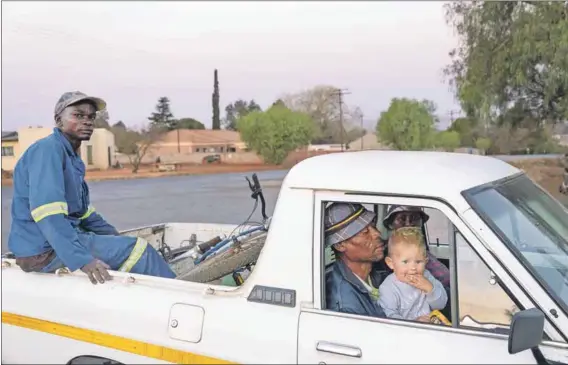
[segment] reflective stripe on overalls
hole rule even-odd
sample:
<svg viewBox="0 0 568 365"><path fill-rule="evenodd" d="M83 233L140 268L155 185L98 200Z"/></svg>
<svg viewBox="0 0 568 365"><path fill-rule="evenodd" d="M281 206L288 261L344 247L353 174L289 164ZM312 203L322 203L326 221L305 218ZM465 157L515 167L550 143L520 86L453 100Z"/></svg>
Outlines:
<svg viewBox="0 0 568 365"><path fill-rule="evenodd" d="M136 243L129 256L119 269L119 271L124 272L129 272L134 266L138 262L145 251L148 243L145 239L138 237Z"/></svg>

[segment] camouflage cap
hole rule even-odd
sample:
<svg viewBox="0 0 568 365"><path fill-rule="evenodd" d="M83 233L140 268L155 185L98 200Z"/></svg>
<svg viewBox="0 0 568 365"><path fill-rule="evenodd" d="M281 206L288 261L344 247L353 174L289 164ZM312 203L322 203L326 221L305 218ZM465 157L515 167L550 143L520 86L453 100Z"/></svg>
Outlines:
<svg viewBox="0 0 568 365"><path fill-rule="evenodd" d="M69 106L81 101L85 101L87 100L92 102L96 105L97 111L105 109L107 103L102 99L95 97L89 96L79 91L73 91L63 93L57 102L54 109L54 116L56 117L63 112L63 110Z"/></svg>

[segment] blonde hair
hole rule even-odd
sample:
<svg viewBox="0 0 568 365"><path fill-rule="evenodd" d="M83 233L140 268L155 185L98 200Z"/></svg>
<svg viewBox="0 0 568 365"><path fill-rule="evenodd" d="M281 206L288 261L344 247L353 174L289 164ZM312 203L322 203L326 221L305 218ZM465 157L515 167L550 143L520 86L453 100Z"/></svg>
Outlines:
<svg viewBox="0 0 568 365"><path fill-rule="evenodd" d="M426 249L424 235L419 227L402 227L393 231L388 241L388 251L389 257L394 252L394 248L404 244L405 245L410 245L419 247L423 252L426 256Z"/></svg>

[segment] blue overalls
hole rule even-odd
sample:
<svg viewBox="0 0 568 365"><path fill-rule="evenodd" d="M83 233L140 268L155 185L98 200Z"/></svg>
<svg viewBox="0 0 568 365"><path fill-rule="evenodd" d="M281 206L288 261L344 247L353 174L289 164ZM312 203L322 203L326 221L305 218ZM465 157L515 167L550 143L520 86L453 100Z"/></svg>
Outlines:
<svg viewBox="0 0 568 365"><path fill-rule="evenodd" d="M58 128L54 128L54 133L31 145L20 158L13 173L14 193L11 211L12 221L8 244L10 250L18 258L41 255L51 250L55 251L55 257L40 272L53 272L60 267L66 267L73 271L81 268L96 258L105 262L114 270L170 278L174 278L175 274L155 249L142 238L119 236L116 228L109 224L90 206L89 189L84 179L85 173L84 163Z"/></svg>

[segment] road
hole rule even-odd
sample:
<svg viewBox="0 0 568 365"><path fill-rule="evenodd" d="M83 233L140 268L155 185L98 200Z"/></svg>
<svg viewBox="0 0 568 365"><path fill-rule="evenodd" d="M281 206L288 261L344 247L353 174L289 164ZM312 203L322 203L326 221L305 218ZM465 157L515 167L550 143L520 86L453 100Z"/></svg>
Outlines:
<svg viewBox="0 0 568 365"><path fill-rule="evenodd" d="M252 210L254 202L250 197L251 193L244 177L245 173L169 177L150 179L105 181L89 183L92 204L105 218L120 230L157 223L166 222L240 223L246 219ZM286 170L261 171L257 174L264 187L264 192L267 204L267 215L272 213L280 187L280 182L287 172ZM13 187L2 187L2 252L6 252L11 220L10 210L13 192ZM260 219L260 208L251 219Z"/></svg>

